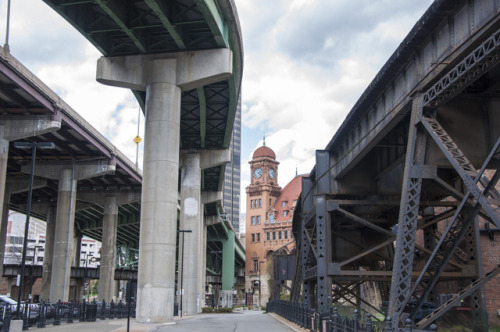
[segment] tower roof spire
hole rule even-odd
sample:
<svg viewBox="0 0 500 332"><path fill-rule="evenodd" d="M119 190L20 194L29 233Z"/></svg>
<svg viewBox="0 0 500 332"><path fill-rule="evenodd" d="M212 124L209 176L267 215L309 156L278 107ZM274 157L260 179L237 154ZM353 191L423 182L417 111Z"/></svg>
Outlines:
<svg viewBox="0 0 500 332"><path fill-rule="evenodd" d="M266 144L265 137L266 139L265 135L265 132L264 130L263 139L263 146L266 146Z"/></svg>

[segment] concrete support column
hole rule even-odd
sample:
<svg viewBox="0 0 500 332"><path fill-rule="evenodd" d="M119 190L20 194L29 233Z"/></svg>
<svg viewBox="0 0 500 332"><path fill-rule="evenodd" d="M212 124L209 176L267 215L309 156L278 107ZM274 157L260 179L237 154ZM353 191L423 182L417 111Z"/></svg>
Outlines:
<svg viewBox="0 0 500 332"><path fill-rule="evenodd" d="M3 266L5 247L7 229L9 208L8 207L10 200L10 196L7 192L6 179L7 166L9 147L9 142L6 140L0 137L0 202L3 202L2 209L2 223L0 226L0 276L3 275Z"/></svg>
<svg viewBox="0 0 500 332"><path fill-rule="evenodd" d="M117 201L115 196L106 196L104 199L104 213L103 226L102 243L100 259L99 297L100 300L112 301L112 299L116 300L115 294L116 282L114 279L115 267L116 245L117 232L118 212L118 208Z"/></svg>
<svg viewBox="0 0 500 332"><path fill-rule="evenodd" d="M227 307L232 307L233 303L234 274L235 262L235 239L234 232L230 229L228 229L228 239L223 241L223 251L222 274L222 289L221 294L222 302L222 306Z"/></svg>
<svg viewBox="0 0 500 332"><path fill-rule="evenodd" d="M176 250L177 209L178 189L179 149L180 121L180 105L181 89L174 84L158 82L151 82L146 91L146 107L143 186L142 187L141 225L140 235L137 298L137 310L136 317L139 322L151 322L156 323L173 321L174 294ZM152 61L152 71L163 72L170 68L175 73L175 60L170 60Z"/></svg>
<svg viewBox="0 0 500 332"><path fill-rule="evenodd" d="M5 250L7 231L9 215L9 204L11 195L6 185L5 188L3 198L2 212L2 216L0 228L0 276L3 275L3 264L5 256Z"/></svg>
<svg viewBox="0 0 500 332"><path fill-rule="evenodd" d="M185 315L192 315L201 312L199 286L201 280L200 257L202 225L203 223L201 209L201 178L200 153L187 153L183 155L183 161L181 183L181 205L180 230L190 230L193 232L184 234L184 261L183 274L182 278L184 291L182 308Z"/></svg>
<svg viewBox="0 0 500 332"><path fill-rule="evenodd" d="M56 225L54 249L52 268L52 274L50 288L50 301L55 302L59 300L68 301L69 295L71 264L73 261L73 244L74 222L77 182L73 178L72 169L62 168L59 174L58 201L56 219Z"/></svg>
<svg viewBox="0 0 500 332"><path fill-rule="evenodd" d="M132 56L98 59L96 80L104 84L146 91L146 115L141 214L141 228L139 248L139 262L136 318L138 322L164 323L173 321L174 292L175 278L176 243L180 126L181 92L217 82L230 77L232 70L232 52L228 49L219 49L191 52L181 52L166 54L156 54L152 56Z"/></svg>
<svg viewBox="0 0 500 332"><path fill-rule="evenodd" d="M49 300L50 296L50 288L52 265L52 260L54 249L54 244L56 224L56 206L50 206L47 215L46 234L44 250L43 270L42 274L42 278L41 293L40 298L44 300Z"/></svg>
<svg viewBox="0 0 500 332"><path fill-rule="evenodd" d="M199 289L200 309L206 306L205 302L206 288L206 261L207 239L207 225L203 222L201 227L200 258L200 263L199 270L201 275L201 279L199 282Z"/></svg>

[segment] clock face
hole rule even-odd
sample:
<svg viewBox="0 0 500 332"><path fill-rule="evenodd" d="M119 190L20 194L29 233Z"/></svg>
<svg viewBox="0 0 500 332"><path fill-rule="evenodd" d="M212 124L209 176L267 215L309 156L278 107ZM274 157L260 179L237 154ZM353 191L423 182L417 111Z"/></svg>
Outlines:
<svg viewBox="0 0 500 332"><path fill-rule="evenodd" d="M261 168L256 168L258 169L255 169L254 173L254 177L256 178L260 178L262 176L262 172Z"/></svg>
<svg viewBox="0 0 500 332"><path fill-rule="evenodd" d="M269 172L268 173L270 178L273 179L274 179L275 173L274 169L269 169Z"/></svg>

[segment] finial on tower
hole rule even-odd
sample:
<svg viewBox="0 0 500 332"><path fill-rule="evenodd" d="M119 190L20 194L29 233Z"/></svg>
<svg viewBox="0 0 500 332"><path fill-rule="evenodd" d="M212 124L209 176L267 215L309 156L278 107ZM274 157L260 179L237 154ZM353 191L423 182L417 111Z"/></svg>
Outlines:
<svg viewBox="0 0 500 332"><path fill-rule="evenodd" d="M265 132L264 130L263 139L263 146L266 146L265 136Z"/></svg>
<svg viewBox="0 0 500 332"><path fill-rule="evenodd" d="M296 176L298 176L298 168L296 164Z"/></svg>

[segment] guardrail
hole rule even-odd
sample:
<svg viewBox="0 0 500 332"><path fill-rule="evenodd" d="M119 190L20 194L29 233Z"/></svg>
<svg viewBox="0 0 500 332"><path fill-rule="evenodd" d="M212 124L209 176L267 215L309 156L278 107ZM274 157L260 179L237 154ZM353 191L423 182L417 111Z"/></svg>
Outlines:
<svg viewBox="0 0 500 332"><path fill-rule="evenodd" d="M315 309L308 308L303 304L299 302L279 300L273 300L267 303L266 311L275 313L303 328L309 329L309 331L330 332L422 332L437 331L437 326L433 324L429 330L418 330L412 328L411 320L407 320L404 328L392 328L392 322L390 318L386 319L385 327L378 327L373 324L371 315L367 313L365 321L362 321L358 311L356 309L352 318L339 316L337 308L332 308L328 314L318 314Z"/></svg>
<svg viewBox="0 0 500 332"><path fill-rule="evenodd" d="M64 323L70 324L76 322L94 322L98 320L113 319L118 319L130 317L135 318L135 302L125 303L120 300L117 304L112 301L108 303L104 301L100 302L93 301L88 303L85 300L80 303L76 302L67 302L47 303L43 301L40 303L23 303L19 314L15 305L4 305L0 306L0 327L2 332L8 332L10 329L11 321L15 319L23 319L23 330L27 330L31 327L45 328L48 325L58 326Z"/></svg>

